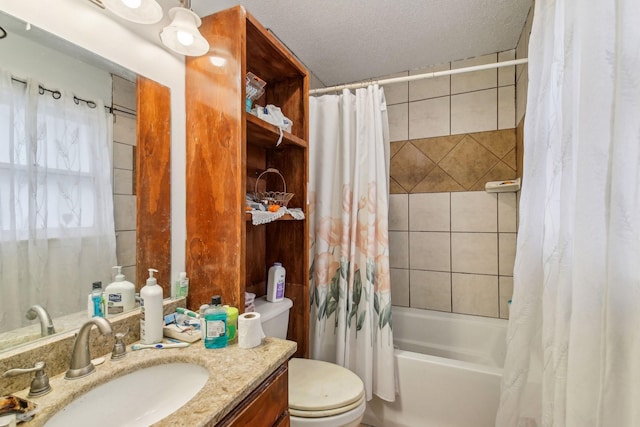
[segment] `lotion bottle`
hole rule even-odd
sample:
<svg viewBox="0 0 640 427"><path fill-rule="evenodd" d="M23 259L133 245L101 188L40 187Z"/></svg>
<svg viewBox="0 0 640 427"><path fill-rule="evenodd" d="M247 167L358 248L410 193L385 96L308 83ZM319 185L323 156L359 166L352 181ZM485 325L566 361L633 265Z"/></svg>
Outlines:
<svg viewBox="0 0 640 427"><path fill-rule="evenodd" d="M270 302L280 302L284 300L285 295L285 279L286 273L284 268L281 263L275 262L273 266L270 267L268 274L266 299Z"/></svg>
<svg viewBox="0 0 640 427"><path fill-rule="evenodd" d="M153 275L157 270L149 268L149 276L144 287L143 286L140 292L141 316L141 340L143 344L152 344L161 342L163 335L163 307L162 303L163 297L162 288L157 284L157 280Z"/></svg>
<svg viewBox="0 0 640 427"><path fill-rule="evenodd" d="M113 268L117 269L117 273L115 277L115 281L106 286L104 293L105 305L105 313L107 317L113 316L130 310L135 307L135 284L125 280L125 277L122 273L122 266L114 266Z"/></svg>
<svg viewBox="0 0 640 427"><path fill-rule="evenodd" d="M221 305L221 296L212 296L211 305L204 311L204 319L205 329L203 333L204 339L204 344L206 348L211 349L223 348L227 346L227 309Z"/></svg>

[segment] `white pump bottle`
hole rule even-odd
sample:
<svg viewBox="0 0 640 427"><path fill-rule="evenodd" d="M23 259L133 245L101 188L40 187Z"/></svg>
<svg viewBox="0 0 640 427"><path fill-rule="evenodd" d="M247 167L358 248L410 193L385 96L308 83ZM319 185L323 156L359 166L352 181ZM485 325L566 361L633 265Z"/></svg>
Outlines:
<svg viewBox="0 0 640 427"><path fill-rule="evenodd" d="M162 305L163 295L162 289L157 283L157 279L152 275L159 270L148 268L149 276L144 287L140 290L141 308L141 341L145 344L152 344L161 342L163 335L163 303Z"/></svg>
<svg viewBox="0 0 640 427"><path fill-rule="evenodd" d="M111 283L104 289L105 313L107 317L113 316L131 310L135 307L135 284L125 280L125 277L122 273L122 266L113 266L117 271L114 282Z"/></svg>

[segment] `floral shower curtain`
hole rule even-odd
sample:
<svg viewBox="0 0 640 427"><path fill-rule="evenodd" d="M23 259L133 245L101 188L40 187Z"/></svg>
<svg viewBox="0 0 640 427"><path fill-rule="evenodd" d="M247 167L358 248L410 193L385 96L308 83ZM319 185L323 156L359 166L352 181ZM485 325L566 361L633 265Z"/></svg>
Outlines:
<svg viewBox="0 0 640 427"><path fill-rule="evenodd" d="M529 48L529 83L524 145L524 171L513 297L500 405L496 426L632 427L640 425L640 311L640 151L640 6L639 0L592 1L562 0L536 0L533 26Z"/></svg>
<svg viewBox="0 0 640 427"><path fill-rule="evenodd" d="M310 180L309 184L310 208L311 357L339 364L358 374L365 384L366 398L370 401L373 393L388 401L395 400L395 384L389 268L388 219L388 179L389 149L388 122L383 90L376 85L352 93L346 90L340 95L327 95L310 99Z"/></svg>
<svg viewBox="0 0 640 427"><path fill-rule="evenodd" d="M105 112L102 101L98 100L94 109L81 101L75 102L73 93L58 93L55 98L30 79L24 83L13 81L10 73L0 69L0 332L32 324L24 316L31 305L40 304L54 317L85 310L92 281L109 282L116 259L112 187L111 180L111 114Z"/></svg>

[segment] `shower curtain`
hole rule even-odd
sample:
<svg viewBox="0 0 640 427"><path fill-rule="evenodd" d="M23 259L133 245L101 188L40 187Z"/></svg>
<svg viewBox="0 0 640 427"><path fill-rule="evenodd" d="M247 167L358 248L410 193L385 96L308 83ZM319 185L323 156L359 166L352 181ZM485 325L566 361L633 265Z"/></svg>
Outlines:
<svg viewBox="0 0 640 427"><path fill-rule="evenodd" d="M310 207L310 232L311 358L340 364L355 372L364 382L367 401L371 399L373 393L388 401L395 400L395 384L389 268L388 217L389 142L386 106L382 89L374 85L352 93L346 90L340 95L327 95L309 99L310 123L310 180L309 185Z"/></svg>
<svg viewBox="0 0 640 427"><path fill-rule="evenodd" d="M500 406L496 423L499 427L531 426L606 427L640 426L640 267L640 75L640 3L636 0L603 1L537 0L529 50L529 83L524 145L524 169L513 298Z"/></svg>

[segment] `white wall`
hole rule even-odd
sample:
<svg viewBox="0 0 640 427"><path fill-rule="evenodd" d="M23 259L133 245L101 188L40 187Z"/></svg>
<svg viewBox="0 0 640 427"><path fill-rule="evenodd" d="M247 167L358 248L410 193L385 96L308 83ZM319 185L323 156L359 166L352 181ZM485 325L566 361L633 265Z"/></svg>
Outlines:
<svg viewBox="0 0 640 427"><path fill-rule="evenodd" d="M111 75L106 71L73 58L62 54L58 51L44 46L10 32L10 36L3 40L0 44L0 57L2 61L0 67L11 72L14 77L21 79L31 78L41 83L47 88L52 90L69 91L81 98L96 101L100 98L106 106L111 104ZM55 66L49 65L55 62Z"/></svg>
<svg viewBox="0 0 640 427"><path fill-rule="evenodd" d="M185 181L186 159L185 136L185 87L184 58L170 53L158 43L149 40L133 31L108 12L102 10L87 0L1 0L2 11L49 32L97 54L111 61L168 87L171 92L172 126L171 166L172 262L171 278L176 278L179 271L184 271L185 259L186 221L185 217L186 189Z"/></svg>

